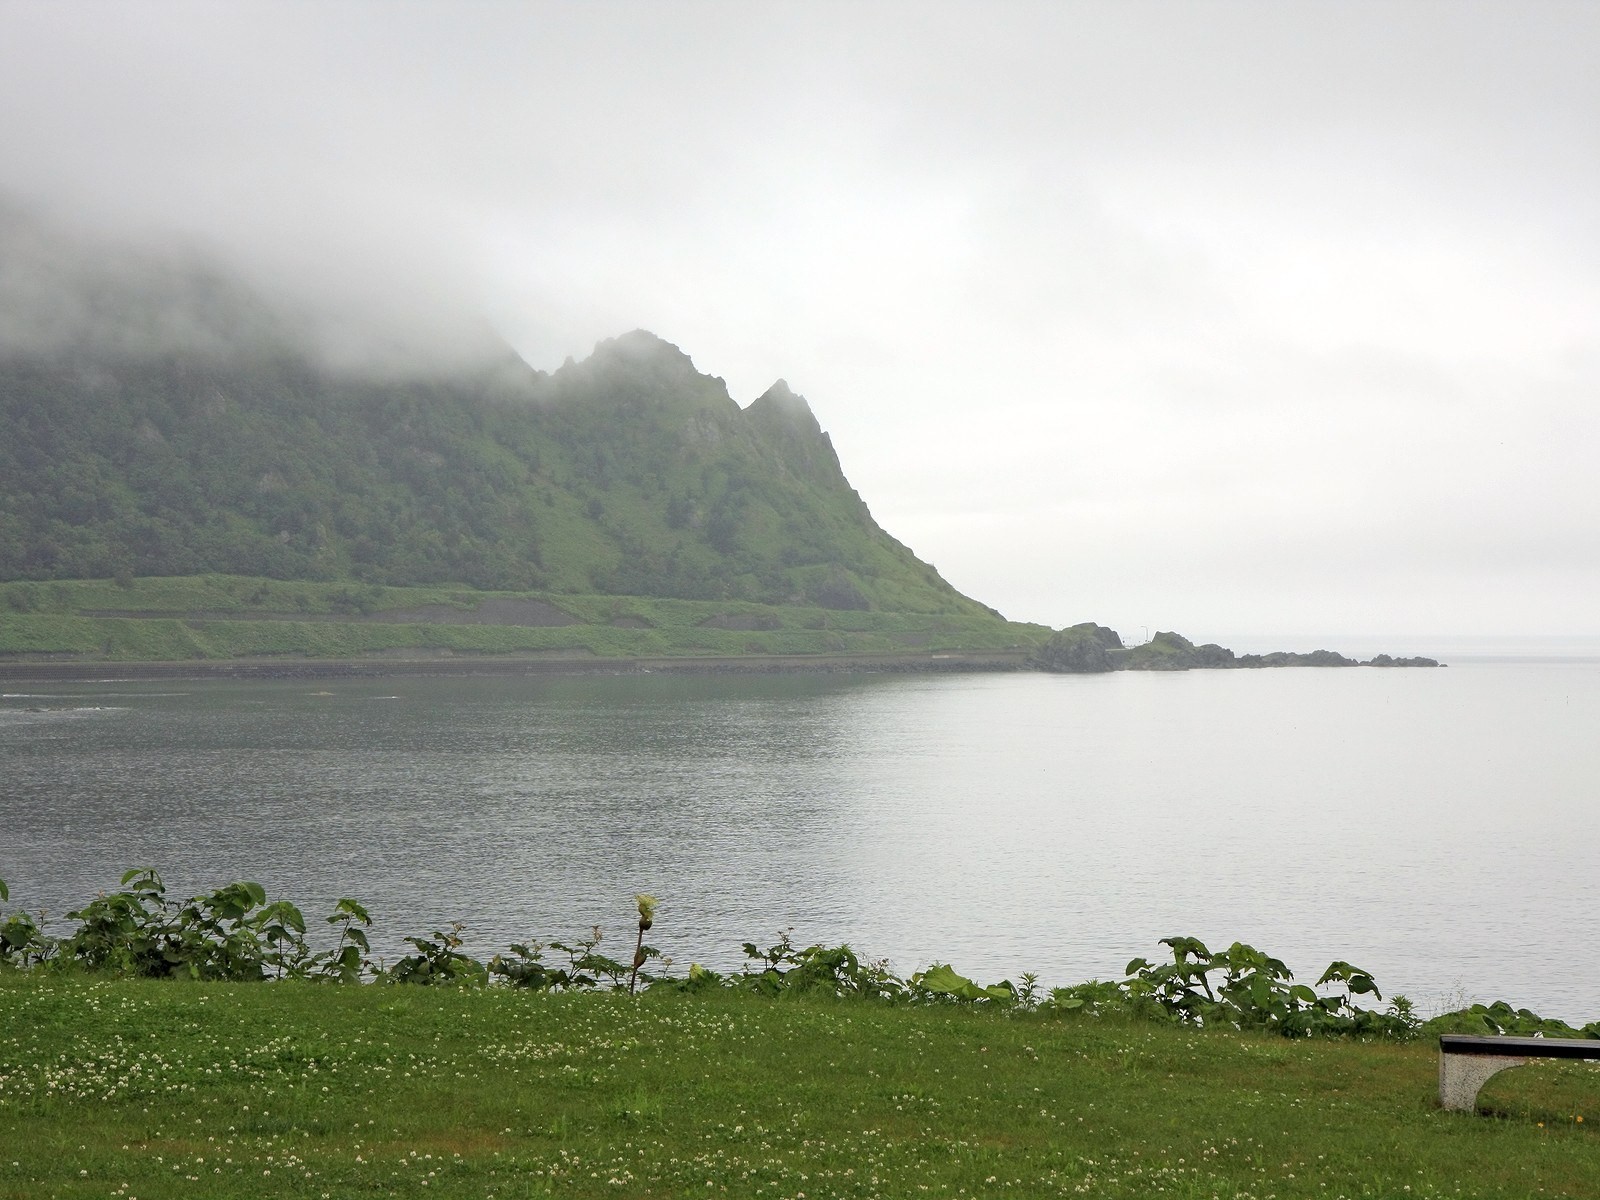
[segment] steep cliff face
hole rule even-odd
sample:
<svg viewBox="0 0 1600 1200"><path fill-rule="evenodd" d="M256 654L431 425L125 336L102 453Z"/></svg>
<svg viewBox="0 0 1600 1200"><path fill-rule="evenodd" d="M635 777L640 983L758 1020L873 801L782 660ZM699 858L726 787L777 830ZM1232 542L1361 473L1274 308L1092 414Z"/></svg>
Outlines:
<svg viewBox="0 0 1600 1200"><path fill-rule="evenodd" d="M1113 629L1088 622L1058 630L1030 660L1029 665L1041 670L1060 673L1104 673L1115 669L1110 652L1122 650L1121 638Z"/></svg>
<svg viewBox="0 0 1600 1200"><path fill-rule="evenodd" d="M680 349L643 330L600 343L592 356L546 375L505 352L444 371L382 377L334 369L280 341L229 353L186 354L163 342L155 353L133 354L126 346L13 348L0 361L0 580L221 573L401 583L459 582L486 587L805 603L911 612L982 612L874 522L804 399L780 383L742 410L718 378L701 373Z"/></svg>
<svg viewBox="0 0 1600 1200"><path fill-rule="evenodd" d="M793 392L785 381L780 379L744 411L743 418L746 424L771 451L774 464L780 469L800 474L827 485L848 485L830 439L822 429L804 397Z"/></svg>

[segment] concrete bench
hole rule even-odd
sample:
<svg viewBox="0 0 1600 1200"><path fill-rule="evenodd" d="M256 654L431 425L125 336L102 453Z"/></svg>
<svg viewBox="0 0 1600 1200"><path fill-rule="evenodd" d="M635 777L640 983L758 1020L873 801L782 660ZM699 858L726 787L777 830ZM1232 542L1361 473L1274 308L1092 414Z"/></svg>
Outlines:
<svg viewBox="0 0 1600 1200"><path fill-rule="evenodd" d="M1501 1070L1525 1064L1532 1057L1600 1060L1600 1039L1575 1039L1505 1036L1480 1036L1445 1034L1440 1036L1439 1094L1441 1106L1447 1110L1475 1111L1478 1092L1486 1081Z"/></svg>

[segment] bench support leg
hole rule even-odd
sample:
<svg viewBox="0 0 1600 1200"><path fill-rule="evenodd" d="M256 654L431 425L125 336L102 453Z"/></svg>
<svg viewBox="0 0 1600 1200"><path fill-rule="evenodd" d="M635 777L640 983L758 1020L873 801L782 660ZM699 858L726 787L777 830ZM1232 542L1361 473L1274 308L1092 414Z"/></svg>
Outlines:
<svg viewBox="0 0 1600 1200"><path fill-rule="evenodd" d="M1501 1070L1525 1064L1528 1060L1524 1058L1445 1053L1441 1051L1439 1071L1439 1096L1441 1105L1445 1110L1475 1112L1478 1092L1486 1081Z"/></svg>

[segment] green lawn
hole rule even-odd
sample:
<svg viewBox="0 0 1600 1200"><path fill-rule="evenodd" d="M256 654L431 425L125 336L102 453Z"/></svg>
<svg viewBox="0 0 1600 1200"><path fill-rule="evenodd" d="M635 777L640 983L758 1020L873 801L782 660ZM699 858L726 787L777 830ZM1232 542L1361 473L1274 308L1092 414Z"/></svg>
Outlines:
<svg viewBox="0 0 1600 1200"><path fill-rule="evenodd" d="M178 578L139 578L120 586L109 580L0 583L0 655L68 657L111 662L217 660L254 657L359 658L370 656L576 655L606 658L777 655L929 655L939 653L1011 653L1036 648L1051 631L981 613L908 613L622 596L481 592L458 587L404 588L332 583L290 582L213 575ZM567 624L517 625L474 623L473 612L488 601L536 601L562 613ZM431 609L428 620L411 619L408 611Z"/></svg>
<svg viewBox="0 0 1600 1200"><path fill-rule="evenodd" d="M1436 1050L1428 1043L1301 1041L1112 1019L754 996L736 992L552 995L497 988L466 990L302 984L187 984L0 973L0 1197L455 1196L984 1196L1343 1197L1600 1195L1600 1073L1586 1065L1544 1065L1502 1074L1483 1091L1480 1116L1449 1114L1436 1108Z"/></svg>

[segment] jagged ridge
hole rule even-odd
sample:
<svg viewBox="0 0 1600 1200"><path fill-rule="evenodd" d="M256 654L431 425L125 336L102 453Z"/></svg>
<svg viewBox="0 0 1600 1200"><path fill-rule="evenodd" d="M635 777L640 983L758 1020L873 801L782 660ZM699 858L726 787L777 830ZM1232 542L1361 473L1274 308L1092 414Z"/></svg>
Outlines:
<svg viewBox="0 0 1600 1200"><path fill-rule="evenodd" d="M911 612L984 612L875 524L806 402L781 381L742 410L719 379L701 374L683 351L642 330L601 343L590 358L545 375L511 356L441 375L382 380L333 370L278 343L235 354L13 353L0 362L0 580L224 573L290 579L349 579L388 584L459 582L486 588L732 599Z"/></svg>

